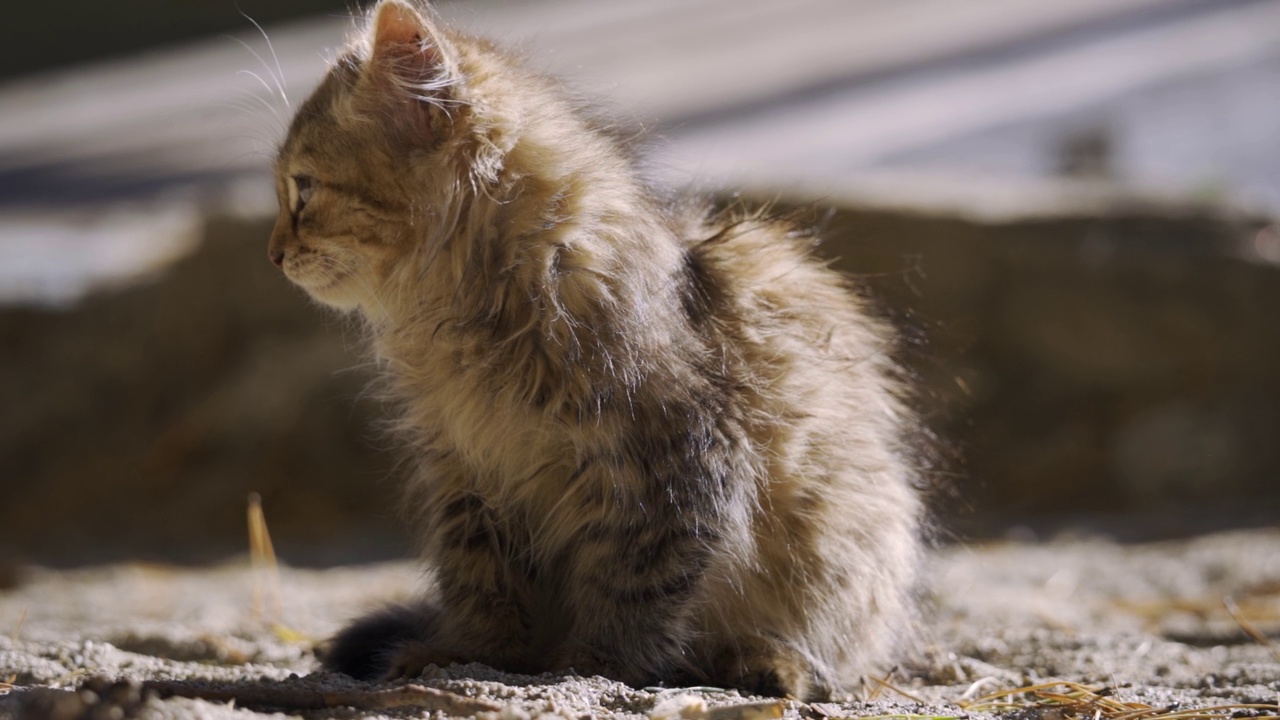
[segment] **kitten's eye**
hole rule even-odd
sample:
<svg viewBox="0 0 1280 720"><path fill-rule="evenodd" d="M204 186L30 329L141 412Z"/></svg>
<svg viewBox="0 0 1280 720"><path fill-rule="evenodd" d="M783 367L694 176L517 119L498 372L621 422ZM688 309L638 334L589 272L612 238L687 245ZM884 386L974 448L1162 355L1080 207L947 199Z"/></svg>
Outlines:
<svg viewBox="0 0 1280 720"><path fill-rule="evenodd" d="M309 201L318 183L315 179L304 175L298 175L291 178L296 189L296 193L293 210L295 214L301 212Z"/></svg>

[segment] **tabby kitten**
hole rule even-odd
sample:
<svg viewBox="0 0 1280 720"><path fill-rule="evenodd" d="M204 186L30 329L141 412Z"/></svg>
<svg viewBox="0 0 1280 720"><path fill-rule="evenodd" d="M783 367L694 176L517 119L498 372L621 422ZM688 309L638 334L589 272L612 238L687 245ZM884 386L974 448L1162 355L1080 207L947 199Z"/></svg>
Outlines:
<svg viewBox="0 0 1280 720"><path fill-rule="evenodd" d="M269 245L270 259L320 303L363 316L401 418L399 428L417 465L403 503L415 515L437 590L415 606L386 609L355 623L334 639L325 667L367 679L418 674L427 664L474 660L513 671L577 670L633 683L700 682L809 699L827 697L886 659L909 628L920 510L905 438L911 420L900 398L887 326L870 316L841 277L810 256L811 237L784 221L665 199L642 181L627 152L551 83L488 44L437 25L429 8L384 0L293 121L276 163L280 211Z"/></svg>

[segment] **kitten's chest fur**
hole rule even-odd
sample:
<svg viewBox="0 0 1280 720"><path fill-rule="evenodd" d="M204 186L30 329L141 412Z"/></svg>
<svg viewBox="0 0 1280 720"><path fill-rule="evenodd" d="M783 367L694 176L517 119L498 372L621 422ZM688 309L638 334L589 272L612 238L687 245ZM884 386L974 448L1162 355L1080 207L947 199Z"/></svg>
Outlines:
<svg viewBox="0 0 1280 720"><path fill-rule="evenodd" d="M607 491L575 473L591 456L592 427L575 426L562 415L571 411L554 412L519 401L522 394L516 387L494 381L495 375L507 375L511 381L529 369L517 367L494 369L483 340L475 340L463 347L456 338L433 348L417 348L412 377L396 377L403 415L404 433L422 452L416 459L424 462L415 480L428 495L442 496L454 493L470 493L480 498L516 553L536 561L554 557L569 544L575 529L608 511ZM605 423L616 425L616 419L594 415L595 430ZM447 465L453 472L437 472L433 464Z"/></svg>

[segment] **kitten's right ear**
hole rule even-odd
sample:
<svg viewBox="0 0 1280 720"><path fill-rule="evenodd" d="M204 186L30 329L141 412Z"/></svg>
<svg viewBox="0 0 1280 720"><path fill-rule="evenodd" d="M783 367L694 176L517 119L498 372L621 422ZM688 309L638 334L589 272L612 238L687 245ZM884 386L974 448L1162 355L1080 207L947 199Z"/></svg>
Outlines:
<svg viewBox="0 0 1280 720"><path fill-rule="evenodd" d="M401 0L383 0L375 7L369 58L365 72L369 80L376 83L387 83L416 92L418 97L425 100L433 93L445 92L457 79L458 73L454 50L449 40L432 21Z"/></svg>
<svg viewBox="0 0 1280 720"><path fill-rule="evenodd" d="M396 141L410 147L422 147L435 143L450 119L443 110L456 100L460 76L454 47L448 37L428 19L403 0L381 0L374 10L368 38L368 55L359 81L362 88L357 101L367 116L378 118Z"/></svg>

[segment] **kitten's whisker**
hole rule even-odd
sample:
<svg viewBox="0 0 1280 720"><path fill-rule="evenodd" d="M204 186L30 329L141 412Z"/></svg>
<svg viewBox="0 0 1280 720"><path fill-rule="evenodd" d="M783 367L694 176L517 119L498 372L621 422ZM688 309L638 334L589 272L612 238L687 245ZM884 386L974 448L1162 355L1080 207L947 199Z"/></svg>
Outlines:
<svg viewBox="0 0 1280 720"><path fill-rule="evenodd" d="M280 90L280 95L285 102L286 108L291 110L291 106L287 96L287 82L281 65L278 56L268 35L259 23L250 16L237 8L241 15L255 26L261 34L264 39L271 54L278 73L277 80Z"/></svg>
<svg viewBox="0 0 1280 720"><path fill-rule="evenodd" d="M239 71L242 73L249 73L257 77L272 98L278 95L284 100L286 107L291 108L290 104L281 84L280 80L275 74L259 53L244 41L233 36L228 36L235 42L241 45L257 59L274 82L276 86L275 90L269 85L259 76L251 71L245 70Z"/></svg>
<svg viewBox="0 0 1280 720"><path fill-rule="evenodd" d="M284 118L280 115L277 108L260 95L253 93L247 93L244 97L229 101L218 103L216 106L237 110L244 115L257 116L264 109L270 113L270 117L281 131L288 129Z"/></svg>
<svg viewBox="0 0 1280 720"><path fill-rule="evenodd" d="M268 167L272 159L273 153L265 149L257 149L255 150L246 150L236 154L230 158L233 163L238 163L250 158L265 160ZM257 138L248 138L252 140Z"/></svg>
<svg viewBox="0 0 1280 720"><path fill-rule="evenodd" d="M275 92L260 75L253 71L245 69L241 69L243 70L237 71L237 75L248 75L254 78L258 81L271 97L275 97Z"/></svg>
<svg viewBox="0 0 1280 720"><path fill-rule="evenodd" d="M244 91L238 99L242 103L256 103L258 107L268 110L275 119L283 123L285 119L283 115L281 115L279 107L272 102L275 96L269 96L265 97L258 93L250 91Z"/></svg>

